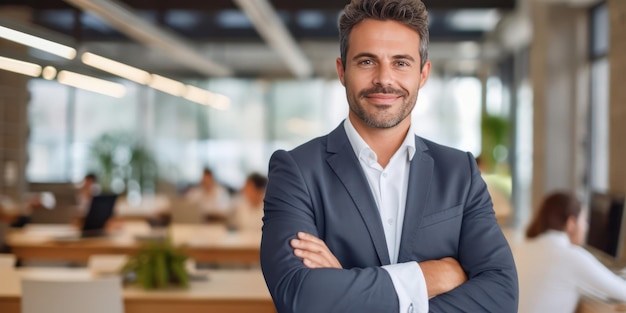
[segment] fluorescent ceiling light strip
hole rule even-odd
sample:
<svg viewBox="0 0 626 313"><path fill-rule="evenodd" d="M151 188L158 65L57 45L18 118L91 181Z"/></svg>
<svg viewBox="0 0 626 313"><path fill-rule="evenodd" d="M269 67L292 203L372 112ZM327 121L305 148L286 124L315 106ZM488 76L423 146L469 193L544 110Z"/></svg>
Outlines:
<svg viewBox="0 0 626 313"><path fill-rule="evenodd" d="M153 88L172 95L178 96L182 96L185 91L186 86L182 83L156 74L152 74L151 79L149 86Z"/></svg>
<svg viewBox="0 0 626 313"><path fill-rule="evenodd" d="M234 0L239 6L248 16L260 34L271 47L283 58L294 75L299 78L305 78L310 77L313 73L313 67L311 63L290 33L271 5L267 0Z"/></svg>
<svg viewBox="0 0 626 313"><path fill-rule="evenodd" d="M229 76L233 74L232 70L209 59L197 52L197 49L181 38L173 33L158 27L144 19L123 3L112 0L63 0L84 10L92 12L110 24L121 32L136 40L145 44L163 50L174 61L189 68L209 76Z"/></svg>
<svg viewBox="0 0 626 313"><path fill-rule="evenodd" d="M57 71L55 67L51 66L46 66L45 68L44 66L42 73L42 77L47 80L51 80L55 78L57 73Z"/></svg>
<svg viewBox="0 0 626 313"><path fill-rule="evenodd" d="M227 96L219 94L216 94L212 101L209 105L217 109L223 110L227 110L230 107L231 101Z"/></svg>
<svg viewBox="0 0 626 313"><path fill-rule="evenodd" d="M149 72L127 65L123 63L106 58L89 52L82 53L81 59L83 63L93 67L127 79L144 85L148 83L151 77Z"/></svg>
<svg viewBox="0 0 626 313"><path fill-rule="evenodd" d="M120 98L124 96L126 92L125 86L121 84L101 79L64 70L59 72L56 79L61 83L78 88L98 93L118 98Z"/></svg>
<svg viewBox="0 0 626 313"><path fill-rule="evenodd" d="M74 59L76 55L76 49L48 40L28 34L18 31L2 26L0 26L0 37L28 46L68 59Z"/></svg>
<svg viewBox="0 0 626 313"><path fill-rule="evenodd" d="M210 100L212 99L214 95L210 92L206 90L194 86L188 85L187 86L184 96L185 99L205 105L209 105Z"/></svg>
<svg viewBox="0 0 626 313"><path fill-rule="evenodd" d="M196 87L187 84L186 89L184 96L185 99L215 108L215 109L224 110L228 109L230 105L230 100L228 97L218 94L213 93L207 90Z"/></svg>
<svg viewBox="0 0 626 313"><path fill-rule="evenodd" d="M37 77L41 74L42 70L41 66L36 64L22 61L4 57L0 57L0 69L1 69L21 74L33 77Z"/></svg>

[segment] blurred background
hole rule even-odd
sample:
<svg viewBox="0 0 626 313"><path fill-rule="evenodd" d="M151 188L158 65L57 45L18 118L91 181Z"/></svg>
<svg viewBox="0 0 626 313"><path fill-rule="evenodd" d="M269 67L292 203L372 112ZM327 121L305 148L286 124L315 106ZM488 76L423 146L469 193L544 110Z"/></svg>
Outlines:
<svg viewBox="0 0 626 313"><path fill-rule="evenodd" d="M277 149L289 149L332 130L348 114L345 93L336 76L333 60L339 55L337 19L347 1L240 0L200 1L192 0L128 1L80 0L3 0L0 7L0 55L2 59L0 106L0 193L15 203L26 203L35 192L52 191L59 207L72 200L75 187L88 172L98 174L102 188L126 195L135 206L145 197L181 190L200 181L203 167L212 169L216 179L231 191L241 189L248 172L266 173L269 156ZM511 209L506 225L523 226L540 198L549 190L570 189L586 200L592 191L624 193L626 186L626 147L623 143L624 93L624 1L562 0L425 1L430 13L432 76L420 95L413 117L420 136L479 155L488 181L510 198ZM67 48L69 54L17 42L9 37L14 32L39 37ZM14 60L26 62L26 70L12 68Z"/></svg>
<svg viewBox="0 0 626 313"><path fill-rule="evenodd" d="M181 196L203 179L203 169L210 169L214 180L234 197L244 188L249 173L266 175L269 157L277 149L289 149L334 129L347 115L345 92L335 73L335 60L339 55L337 20L347 0L156 0L1 0L0 5L0 205L5 221L32 213L33 207L43 207L49 213L40 222L59 221L59 215L73 217L80 200L77 193L88 173L97 175L99 192L119 194L116 214L152 218L172 207L172 196ZM498 219L504 229L514 233L522 229L545 194L556 189L574 192L587 205L595 193L621 197L626 191L626 31L626 0L424 0L430 15L430 59L433 65L431 77L421 92L412 117L419 136L475 154L492 194Z"/></svg>

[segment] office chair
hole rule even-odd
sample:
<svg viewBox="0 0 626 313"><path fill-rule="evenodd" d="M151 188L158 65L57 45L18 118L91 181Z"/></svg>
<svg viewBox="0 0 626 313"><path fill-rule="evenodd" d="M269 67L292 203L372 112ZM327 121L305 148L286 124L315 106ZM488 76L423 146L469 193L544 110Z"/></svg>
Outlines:
<svg viewBox="0 0 626 313"><path fill-rule="evenodd" d="M21 301L22 313L124 313L122 293L122 285L120 277L108 277L89 280L53 280L47 279L25 278L22 281L22 296Z"/></svg>

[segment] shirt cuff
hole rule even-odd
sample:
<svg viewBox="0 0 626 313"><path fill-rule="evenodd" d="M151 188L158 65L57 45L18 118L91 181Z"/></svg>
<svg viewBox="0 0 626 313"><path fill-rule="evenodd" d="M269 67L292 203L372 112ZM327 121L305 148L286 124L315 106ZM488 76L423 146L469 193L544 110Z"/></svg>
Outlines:
<svg viewBox="0 0 626 313"><path fill-rule="evenodd" d="M397 294L399 302L400 313L428 313L429 308L427 288L424 276L418 263L416 261L382 266L389 274Z"/></svg>

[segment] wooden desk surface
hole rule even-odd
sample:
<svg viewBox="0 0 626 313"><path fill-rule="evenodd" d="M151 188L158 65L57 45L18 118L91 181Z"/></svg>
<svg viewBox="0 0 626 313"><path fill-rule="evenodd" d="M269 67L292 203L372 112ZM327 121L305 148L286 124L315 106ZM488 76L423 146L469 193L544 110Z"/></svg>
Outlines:
<svg viewBox="0 0 626 313"><path fill-rule="evenodd" d="M583 296L580 301L576 313L605 313L626 312L626 304L610 302L605 300L593 297Z"/></svg>
<svg viewBox="0 0 626 313"><path fill-rule="evenodd" d="M251 270L217 270L208 272L209 276L209 281L192 281L189 289L183 290L178 289L172 290L146 291L137 287L126 287L123 291L124 304L126 313L144 312L159 313L183 312L196 313L216 312L235 313L241 312L276 313L275 309L260 270L255 269ZM0 312L7 313L20 313L21 289L21 278L26 276L35 277L49 276L64 277L61 279L93 279L86 269L52 268L20 269L15 270L11 269L0 269Z"/></svg>
<svg viewBox="0 0 626 313"><path fill-rule="evenodd" d="M142 244L141 237L150 235L151 230L148 226L141 223L127 223L107 237L75 240L58 240L60 236L76 234L77 230L70 225L31 225L22 229L11 231L6 238L6 243L19 260L54 260L86 262L91 254L132 254L138 251ZM259 262L261 232L246 232L240 233L227 231L225 227L210 225L174 225L166 230L174 245L180 247L192 258L199 262L234 262L246 264L255 264Z"/></svg>

